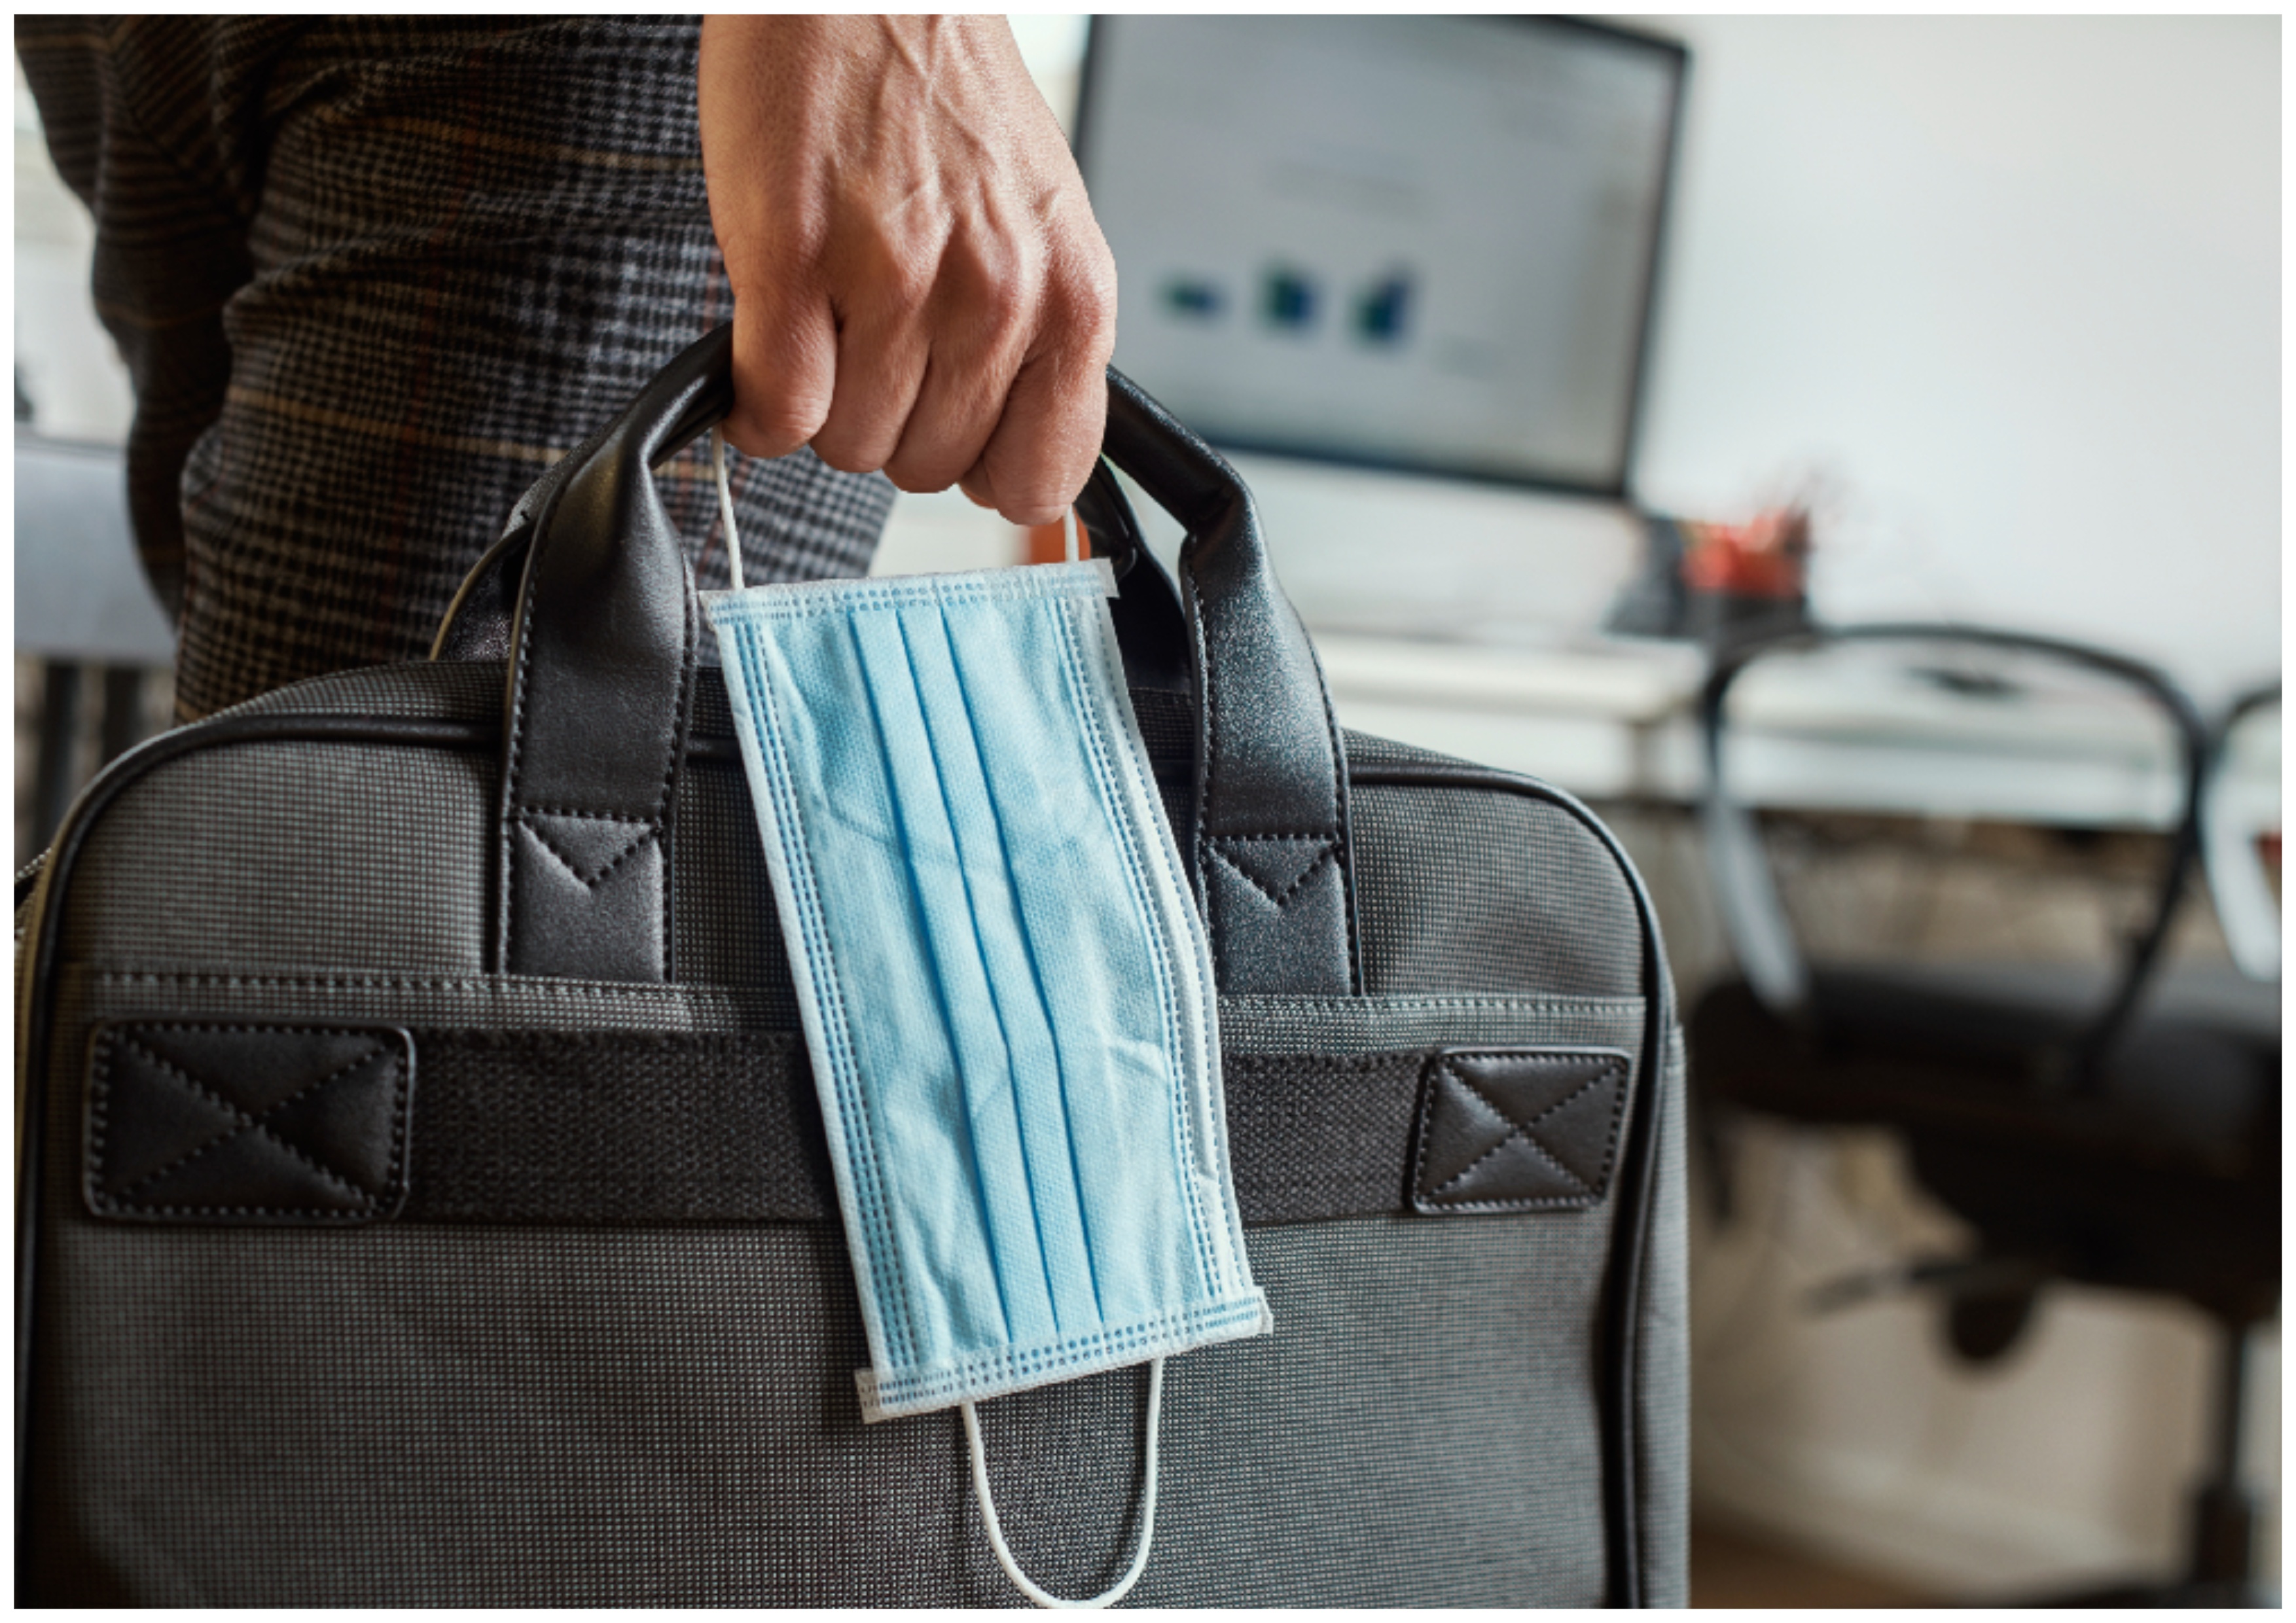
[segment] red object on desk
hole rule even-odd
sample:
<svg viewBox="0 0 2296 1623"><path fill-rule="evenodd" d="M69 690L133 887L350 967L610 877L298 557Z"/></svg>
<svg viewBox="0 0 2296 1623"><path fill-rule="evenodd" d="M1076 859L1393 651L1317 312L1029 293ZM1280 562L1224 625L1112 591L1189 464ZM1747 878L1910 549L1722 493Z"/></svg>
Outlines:
<svg viewBox="0 0 2296 1623"><path fill-rule="evenodd" d="M1809 515L1800 508L1770 510L1741 525L1687 521L1681 527L1687 544L1681 570L1685 583L1694 592L1784 600L1799 599L1804 593L1810 540Z"/></svg>

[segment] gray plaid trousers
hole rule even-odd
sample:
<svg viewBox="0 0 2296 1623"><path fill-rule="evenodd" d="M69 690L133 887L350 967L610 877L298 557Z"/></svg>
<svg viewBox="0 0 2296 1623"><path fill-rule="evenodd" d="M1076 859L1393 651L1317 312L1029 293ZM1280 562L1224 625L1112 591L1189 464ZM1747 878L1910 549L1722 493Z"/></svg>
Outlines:
<svg viewBox="0 0 2296 1623"><path fill-rule="evenodd" d="M455 589L529 483L627 401L661 363L731 315L731 295L710 225L696 128L694 19L110 18L19 16L16 42L59 171L95 217L94 299L132 372L138 406L128 449L130 503L146 569L178 624L177 707L187 720L310 675L422 656ZM746 574L753 583L864 571L895 493L883 478L841 475L803 451L775 461L734 463ZM664 470L667 492L705 587L727 579L706 453L696 447Z"/></svg>

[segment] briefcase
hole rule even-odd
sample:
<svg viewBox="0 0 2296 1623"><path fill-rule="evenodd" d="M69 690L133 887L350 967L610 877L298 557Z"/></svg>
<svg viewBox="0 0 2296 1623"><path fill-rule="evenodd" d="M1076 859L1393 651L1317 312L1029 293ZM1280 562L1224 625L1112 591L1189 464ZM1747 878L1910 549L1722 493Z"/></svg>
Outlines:
<svg viewBox="0 0 2296 1623"><path fill-rule="evenodd" d="M102 775L19 893L18 1575L26 1603L193 1605L1012 1604L1019 1601L984 1540L952 1411L864 1424L854 1375L869 1359L788 963L725 690L652 470L731 406L726 330L692 347L530 491L456 599L431 660L308 680L153 740ZM1113 373L1104 458L1078 509L1119 590L1111 604L1134 709L1211 946L1233 1179L1274 1332L1177 1357L1166 1374L1152 1555L1130 1604L1191 1605L1680 1604L1685 1593L1686 1441L1681 1050L1652 908L1619 844L1571 797L1535 781L1338 729L1308 639L1273 578L1250 497L1228 464ZM1124 1566L1140 1530L1145 1373L1127 1367L983 1404L988 1470L1013 1556L1054 1594L1094 1594ZM1111 465L1185 529L1175 580L1146 549Z"/></svg>

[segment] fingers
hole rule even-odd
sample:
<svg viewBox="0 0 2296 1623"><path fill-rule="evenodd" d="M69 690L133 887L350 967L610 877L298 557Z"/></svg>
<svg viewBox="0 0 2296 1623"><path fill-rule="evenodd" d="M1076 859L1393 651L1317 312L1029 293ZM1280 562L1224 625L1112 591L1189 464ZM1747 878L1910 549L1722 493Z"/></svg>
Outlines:
<svg viewBox="0 0 2296 1623"><path fill-rule="evenodd" d="M1100 450L1106 410L1104 365L1084 366L1070 356L1034 359L1022 367L1004 402L1002 414L971 480L1011 523L1026 526L1057 522L1082 489Z"/></svg>
<svg viewBox="0 0 2296 1623"><path fill-rule="evenodd" d="M920 264L884 234L862 231L845 242L829 267L840 319L833 397L826 416L812 442L815 453L832 466L850 472L870 472L883 468L898 446L922 381L932 342L932 308L936 301L936 266L931 260Z"/></svg>
<svg viewBox="0 0 2296 1623"><path fill-rule="evenodd" d="M1105 402L1101 373L1113 345L1115 273L1063 135L1034 88L1009 28L1000 17L765 16L708 19L697 64L697 111L711 215L734 294L734 407L726 434L742 452L770 458L808 444L830 465L857 472L882 470L902 489L926 492L962 481L968 494L1023 523L1054 518L1080 489L1097 451Z"/></svg>
<svg viewBox="0 0 2296 1623"><path fill-rule="evenodd" d="M997 277L995 266L975 266L978 287L964 289L970 322L943 324L940 331L972 334L972 344L935 348L928 377L888 472L904 490L941 489L955 480L970 498L1021 526L1054 522L1074 503L1100 452L1106 407L1104 372L1115 339L1115 280L1112 260L1087 212L1076 242L1059 256L1038 299L1015 300L1010 290L1034 284L1035 277Z"/></svg>
<svg viewBox="0 0 2296 1623"><path fill-rule="evenodd" d="M834 316L825 298L788 290L737 298L734 314L734 406L723 425L726 439L745 455L764 458L783 456L812 441L830 417L839 371L839 342Z"/></svg>
<svg viewBox="0 0 2296 1623"><path fill-rule="evenodd" d="M840 327L826 301L779 300L755 325L782 324L746 346L737 306L736 389L742 432L728 432L740 449L778 455L807 442L831 466L852 472L883 471L899 489L926 493L962 483L968 496L1018 524L1054 522L1074 502L1099 452L1105 410L1104 367L1113 342L1112 310L1088 281L1079 291L1072 277L1047 289L1039 278L1009 270L969 244L955 244L929 273L880 261L871 273L847 276L846 285L867 290ZM758 357L783 357L782 373Z"/></svg>
<svg viewBox="0 0 2296 1623"><path fill-rule="evenodd" d="M1106 410L1105 369L1113 348L1115 329L1115 274L1105 243L1086 215L1081 239L1055 279L1033 351L1023 363L1002 402L997 422L969 478L1013 524L1030 525L1055 522L1068 510L1087 480L1101 449Z"/></svg>
<svg viewBox="0 0 2296 1623"><path fill-rule="evenodd" d="M1021 253L1002 252L960 238L944 258L928 364L897 445L883 463L886 475L900 489L918 492L943 490L966 474L979 461L998 422L1007 393L1026 356L1040 298L1040 275Z"/></svg>

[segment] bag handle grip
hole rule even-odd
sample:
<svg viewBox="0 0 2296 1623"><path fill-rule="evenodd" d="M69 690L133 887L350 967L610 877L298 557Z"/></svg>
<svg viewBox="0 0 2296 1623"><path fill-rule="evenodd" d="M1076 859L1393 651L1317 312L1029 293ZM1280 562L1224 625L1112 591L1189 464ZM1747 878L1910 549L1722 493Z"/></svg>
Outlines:
<svg viewBox="0 0 2296 1623"><path fill-rule="evenodd" d="M671 360L619 417L552 468L516 506L504 537L471 572L439 631L434 658L505 657L507 662L493 964L504 972L644 982L672 979L671 865L676 782L690 722L701 619L684 548L648 471L722 419L732 407L731 327L720 327ZM1250 495L1226 461L1111 367L1104 455L1186 529L1177 590L1145 551L1116 480L1098 468L1078 505L1098 545L1116 556L1127 579L1118 625L1134 681L1194 691L1197 726L1193 827L1177 831L1193 867L1223 992L1348 994L1358 988L1344 751L1312 644L1274 577Z"/></svg>

